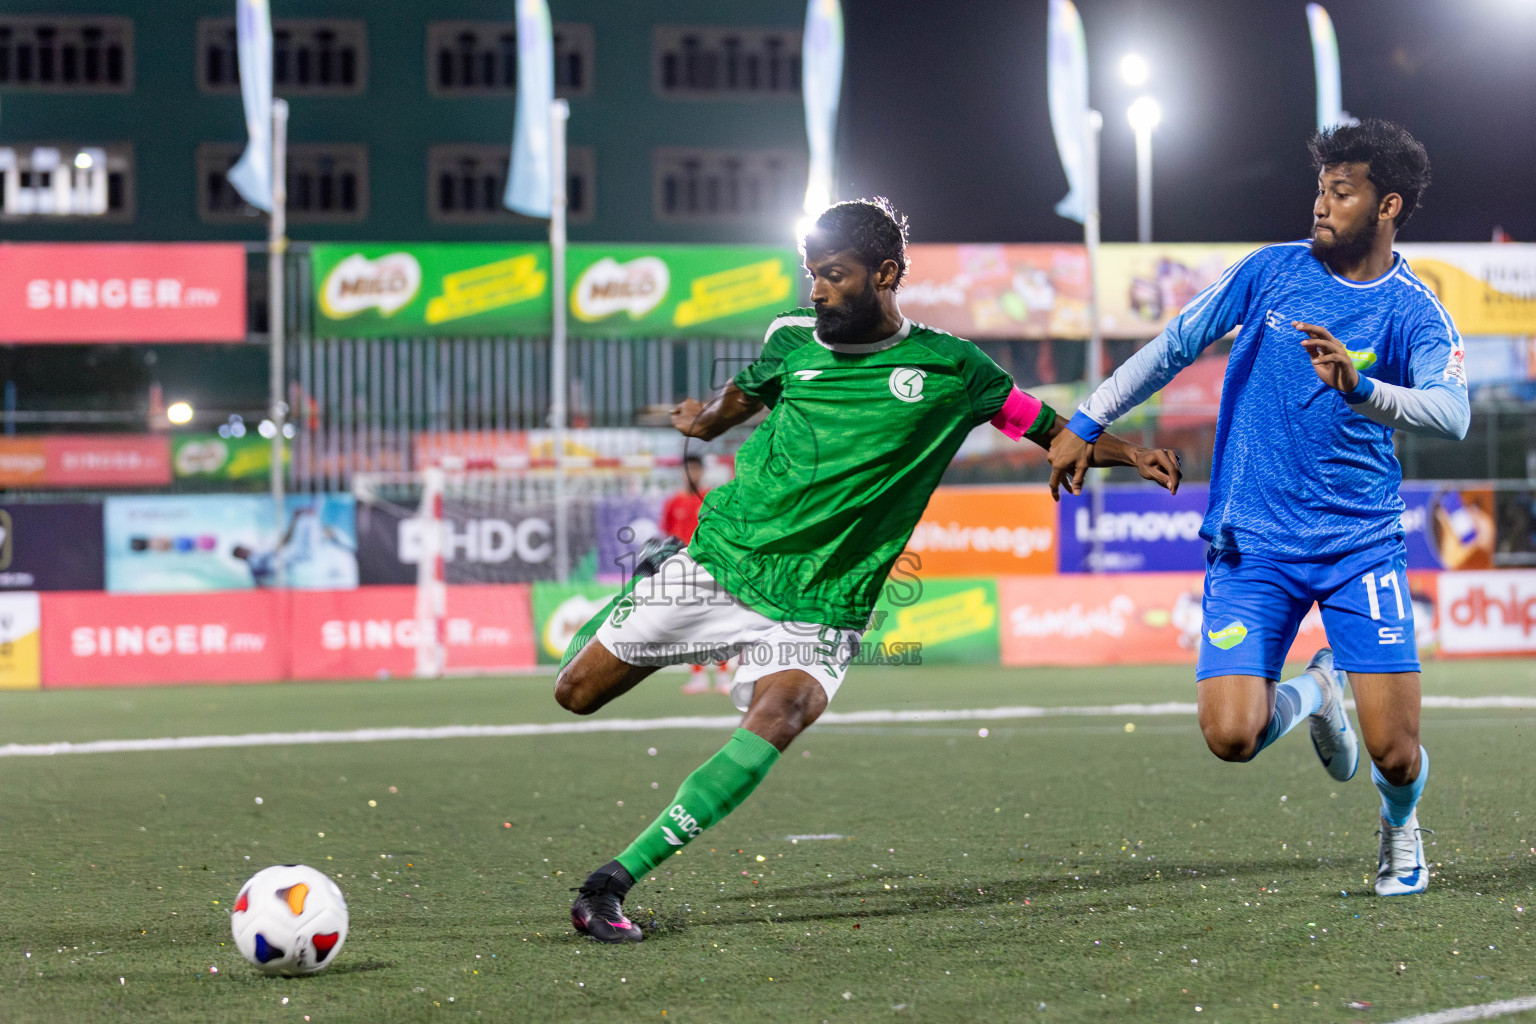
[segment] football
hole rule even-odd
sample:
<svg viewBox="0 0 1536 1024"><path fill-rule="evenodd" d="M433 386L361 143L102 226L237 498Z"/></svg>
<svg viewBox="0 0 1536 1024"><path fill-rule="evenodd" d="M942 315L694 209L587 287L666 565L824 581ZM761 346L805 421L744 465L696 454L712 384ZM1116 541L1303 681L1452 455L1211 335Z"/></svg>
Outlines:
<svg viewBox="0 0 1536 1024"><path fill-rule="evenodd" d="M260 870L242 886L231 913L231 925L236 947L260 972L277 975L297 975L315 973L333 963L344 944L348 929L348 914L344 896L334 881L318 870L304 865L277 865Z"/></svg>

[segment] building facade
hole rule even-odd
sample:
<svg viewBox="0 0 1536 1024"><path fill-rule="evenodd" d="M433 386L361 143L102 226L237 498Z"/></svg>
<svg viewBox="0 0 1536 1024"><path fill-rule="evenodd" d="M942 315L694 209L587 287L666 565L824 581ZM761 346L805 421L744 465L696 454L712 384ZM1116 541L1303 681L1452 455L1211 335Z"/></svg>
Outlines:
<svg viewBox="0 0 1536 1024"><path fill-rule="evenodd" d="M11 240L259 240L265 220L241 201L223 178L246 141L234 39L234 0L12 0L0 15L0 234ZM800 98L800 39L804 5L796 0L738 0L727 6L695 0L551 0L556 39L557 92L570 100L571 238L578 240L666 242L788 242L804 186L806 153ZM515 106L516 50L512 2L399 0L386 6L347 0L274 0L274 90L291 104L288 179L290 236L303 240L478 240L539 238L544 226L500 208Z"/></svg>

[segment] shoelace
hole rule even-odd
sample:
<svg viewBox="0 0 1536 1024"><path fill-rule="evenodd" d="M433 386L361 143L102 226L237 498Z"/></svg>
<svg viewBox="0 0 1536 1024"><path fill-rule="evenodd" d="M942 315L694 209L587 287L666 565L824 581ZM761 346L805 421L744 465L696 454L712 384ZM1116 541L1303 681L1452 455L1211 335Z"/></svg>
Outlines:
<svg viewBox="0 0 1536 1024"><path fill-rule="evenodd" d="M588 892L578 890L581 896L599 919L610 924L625 919L620 898L611 892L603 891Z"/></svg>
<svg viewBox="0 0 1536 1024"><path fill-rule="evenodd" d="M1378 829L1376 834L1384 837L1391 852L1391 858L1388 867L1393 870L1403 870L1402 865L1407 864L1418 868L1417 853L1417 841L1424 834L1434 835L1434 831L1423 827L1413 828L1388 825L1385 829Z"/></svg>

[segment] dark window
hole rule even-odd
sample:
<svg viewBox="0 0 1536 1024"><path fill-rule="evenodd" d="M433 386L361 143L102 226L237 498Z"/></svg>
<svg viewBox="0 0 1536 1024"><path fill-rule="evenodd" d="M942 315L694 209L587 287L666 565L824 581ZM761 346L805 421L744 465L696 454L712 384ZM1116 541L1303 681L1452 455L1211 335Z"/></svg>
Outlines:
<svg viewBox="0 0 1536 1024"><path fill-rule="evenodd" d="M353 19L273 19L273 77L275 90L287 95L358 95L365 91L368 58L366 22ZM199 86L207 92L238 92L239 80L236 27L232 18L207 18L199 20L197 34Z"/></svg>
<svg viewBox="0 0 1536 1024"><path fill-rule="evenodd" d="M805 158L790 151L768 150L708 150L665 148L653 152L655 215L660 222L782 221L786 224L798 207L798 189L804 186Z"/></svg>
<svg viewBox="0 0 1536 1024"><path fill-rule="evenodd" d="M292 222L356 222L367 218L369 200L366 146L352 144L295 144L288 146L287 187L288 191L287 216ZM237 143L211 143L198 146L196 161L199 215L205 222L234 222L261 216L259 211L249 206L229 183L226 174L239 159L244 147Z"/></svg>
<svg viewBox="0 0 1536 1024"><path fill-rule="evenodd" d="M126 92L132 89L133 22L130 18L0 15L0 89L42 91Z"/></svg>
<svg viewBox="0 0 1536 1024"><path fill-rule="evenodd" d="M426 36L428 92L445 96L502 94L515 91L518 62L515 23L504 21L442 21L429 23ZM556 91L559 96L585 95L591 93L594 44L593 28L590 24L561 22L553 24L554 66Z"/></svg>
<svg viewBox="0 0 1536 1024"><path fill-rule="evenodd" d="M479 144L433 145L428 156L428 182L429 216L433 221L447 223L480 223L517 220L517 215L503 207L510 147ZM567 150L567 218L574 222L590 221L593 215L594 157L591 147L573 146Z"/></svg>
<svg viewBox="0 0 1536 1024"><path fill-rule="evenodd" d="M801 32L793 29L742 28L701 26L657 26L653 31L653 77L656 93L670 98L709 99L790 98L799 97Z"/></svg>

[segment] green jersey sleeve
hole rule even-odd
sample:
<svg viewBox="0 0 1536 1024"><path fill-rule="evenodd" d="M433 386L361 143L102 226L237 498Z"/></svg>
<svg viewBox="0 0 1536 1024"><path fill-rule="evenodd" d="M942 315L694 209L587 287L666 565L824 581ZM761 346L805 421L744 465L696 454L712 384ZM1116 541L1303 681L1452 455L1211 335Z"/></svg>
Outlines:
<svg viewBox="0 0 1536 1024"><path fill-rule="evenodd" d="M750 397L758 399L770 406L775 405L782 390L781 376L786 357L802 343L795 335L795 326L805 326L800 322L808 319L813 324L815 319L793 314L784 314L776 319L768 330L761 353L752 363L734 375L733 380L738 389Z"/></svg>
<svg viewBox="0 0 1536 1024"><path fill-rule="evenodd" d="M1002 410L1014 387L1013 378L973 343L966 342L959 346L958 368L970 400L975 420L977 424L989 421Z"/></svg>

